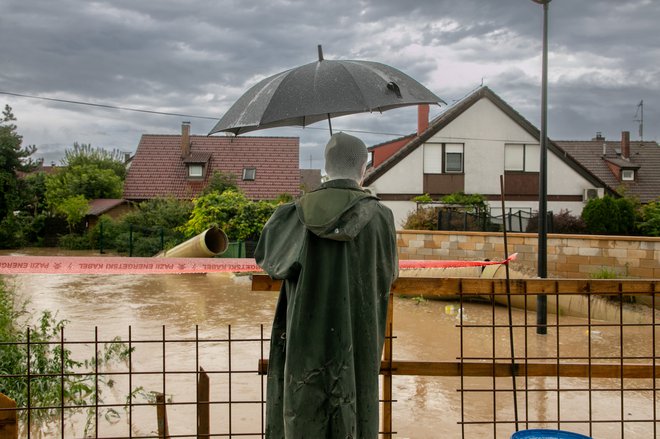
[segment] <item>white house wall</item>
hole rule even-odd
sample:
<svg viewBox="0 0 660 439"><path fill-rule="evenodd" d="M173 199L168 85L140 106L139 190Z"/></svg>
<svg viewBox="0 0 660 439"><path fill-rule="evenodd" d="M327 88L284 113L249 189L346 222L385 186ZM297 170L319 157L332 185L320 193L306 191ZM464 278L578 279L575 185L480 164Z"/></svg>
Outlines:
<svg viewBox="0 0 660 439"><path fill-rule="evenodd" d="M532 136L487 98L482 98L466 110L428 140L433 143L447 142L464 144L465 193L477 193L485 195L496 195L500 193L499 177L504 173L504 148L506 143L538 144L538 139ZM423 145L411 153L374 182L371 187L379 194L423 194ZM548 151L548 194L565 195L582 195L585 188L593 187L591 183L550 151ZM386 205L393 209L398 227L410 211L415 208L415 203L386 201ZM548 202L548 209L557 212L563 209L568 209L575 215L579 215L584 205L582 202ZM508 202L507 207L538 209L538 201L526 201L524 202ZM490 202L492 207L500 208L500 202Z"/></svg>
<svg viewBox="0 0 660 439"><path fill-rule="evenodd" d="M377 193L398 194L420 194L423 187L423 148L418 148L394 166L384 175L376 180L371 186Z"/></svg>

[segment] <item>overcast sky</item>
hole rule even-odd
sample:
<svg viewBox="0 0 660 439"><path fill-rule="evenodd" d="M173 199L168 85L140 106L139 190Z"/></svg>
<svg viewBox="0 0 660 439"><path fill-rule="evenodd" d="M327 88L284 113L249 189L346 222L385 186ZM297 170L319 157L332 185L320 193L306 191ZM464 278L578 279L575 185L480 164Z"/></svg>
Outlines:
<svg viewBox="0 0 660 439"><path fill-rule="evenodd" d="M97 0L0 0L0 92L5 92L189 115L200 118L148 114L90 107L0 94L0 104L12 106L24 143L38 146L35 156L59 162L65 148L76 142L134 153L142 134L179 134L182 121L191 121L191 133L205 135L240 95L262 78L317 59L317 44L323 44L325 59L358 59L382 62L404 71L451 104L483 83L539 128L543 7L529 0L287 0ZM591 139L598 130L609 139L619 139L622 130L631 131L631 140L639 139L639 123L634 120L640 101L644 100L644 138L658 141L660 122L660 0L553 0L549 8L549 41L548 136L554 140ZM333 120L334 130L362 130L378 134L356 133L370 145L416 131L416 109L407 107L376 115L349 116ZM249 135L300 136L302 167L322 167L322 148L328 137L327 124L320 122L308 128L258 130ZM444 110L442 106L431 109L432 117Z"/></svg>

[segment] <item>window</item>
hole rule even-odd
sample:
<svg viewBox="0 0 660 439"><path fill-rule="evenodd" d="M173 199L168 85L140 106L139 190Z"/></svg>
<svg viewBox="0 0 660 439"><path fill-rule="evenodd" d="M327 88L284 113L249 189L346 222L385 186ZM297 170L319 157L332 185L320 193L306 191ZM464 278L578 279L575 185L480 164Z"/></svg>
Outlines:
<svg viewBox="0 0 660 439"><path fill-rule="evenodd" d="M443 158L442 151L442 144L436 143L428 143L424 145L423 155L424 153L424 174L438 174L442 173Z"/></svg>
<svg viewBox="0 0 660 439"><path fill-rule="evenodd" d="M242 179L245 181L254 181L256 178L256 168L247 168L247 167L243 169L243 175Z"/></svg>
<svg viewBox="0 0 660 439"><path fill-rule="evenodd" d="M424 174L463 173L463 144L433 143L426 143L424 146Z"/></svg>
<svg viewBox="0 0 660 439"><path fill-rule="evenodd" d="M188 167L188 176L191 177L203 177L203 165L201 164L189 164Z"/></svg>
<svg viewBox="0 0 660 439"><path fill-rule="evenodd" d="M445 167L444 171L447 173L463 173L463 144L446 144L444 150L445 148Z"/></svg>
<svg viewBox="0 0 660 439"><path fill-rule="evenodd" d="M625 181L634 181L635 177L635 170L625 169L621 171L621 179Z"/></svg>
<svg viewBox="0 0 660 439"><path fill-rule="evenodd" d="M505 166L505 171L535 172L539 172L540 166L540 149L539 145L519 144L505 144L504 158Z"/></svg>

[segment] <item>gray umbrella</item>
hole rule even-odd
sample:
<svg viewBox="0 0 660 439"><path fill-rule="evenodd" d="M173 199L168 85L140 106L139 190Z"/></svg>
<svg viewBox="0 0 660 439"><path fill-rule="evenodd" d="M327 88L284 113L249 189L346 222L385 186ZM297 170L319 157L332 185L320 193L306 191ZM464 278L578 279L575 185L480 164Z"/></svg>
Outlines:
<svg viewBox="0 0 660 439"><path fill-rule="evenodd" d="M209 133L230 132L236 135L254 130L286 126L306 126L322 120L345 115L364 112L380 112L400 107L428 103L445 103L442 100L418 82L395 68L376 62L348 60L323 60L321 45L319 47L319 61L288 70L264 79L247 91L227 112Z"/></svg>

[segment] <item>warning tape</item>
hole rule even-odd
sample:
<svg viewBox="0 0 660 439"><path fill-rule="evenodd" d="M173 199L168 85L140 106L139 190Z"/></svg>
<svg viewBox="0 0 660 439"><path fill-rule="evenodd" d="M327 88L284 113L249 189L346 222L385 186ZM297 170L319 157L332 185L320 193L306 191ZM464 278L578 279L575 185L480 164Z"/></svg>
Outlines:
<svg viewBox="0 0 660 439"><path fill-rule="evenodd" d="M73 257L63 256L0 256L0 274L90 274L99 275L122 274L171 274L237 272L262 272L261 268L257 265L254 259L244 258L175 258L78 256ZM457 261L435 260L401 260L399 265L400 269L440 268L450 268L473 267L502 264L516 259L516 253L504 261Z"/></svg>

